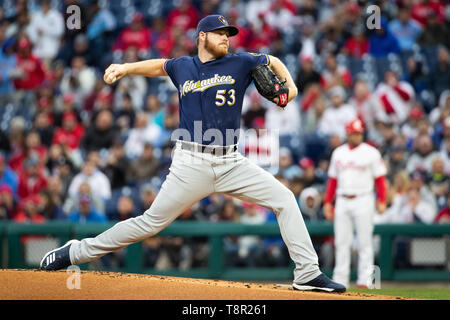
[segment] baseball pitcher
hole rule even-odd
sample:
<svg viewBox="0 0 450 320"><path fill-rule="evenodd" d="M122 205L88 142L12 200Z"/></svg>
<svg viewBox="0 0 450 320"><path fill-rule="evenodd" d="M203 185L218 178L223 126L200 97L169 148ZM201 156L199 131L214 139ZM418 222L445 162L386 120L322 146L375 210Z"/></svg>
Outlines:
<svg viewBox="0 0 450 320"><path fill-rule="evenodd" d="M353 239L353 233L355 228L358 242L358 270L357 287L368 287L372 282L374 255L372 243L373 227L373 220L375 212L383 213L386 208L386 186L385 181L386 169L380 153L377 149L363 142L364 127L361 121L357 119L346 125L347 142L334 150L332 154L328 173L329 177L324 200L324 215L329 220L334 220L335 248L335 266L333 276L333 280L343 284L348 288L349 282L351 255L350 251ZM335 210L333 214L332 203L336 194ZM374 195L374 184L376 189L376 201Z"/></svg>
<svg viewBox="0 0 450 320"><path fill-rule="evenodd" d="M73 264L82 264L99 258L106 254L155 235L177 218L180 214L200 200L214 193L224 193L248 202L269 208L275 212L282 236L288 248L290 256L295 263L293 287L299 290L318 290L328 292L345 292L345 287L330 280L319 270L318 259L293 193L270 174L251 162L237 151L238 136L231 134L240 128L241 111L244 94L252 80L261 94L283 108L297 95L297 89L286 67L278 58L268 55L246 53L228 54L229 38L237 34L239 29L230 25L221 15L210 15L200 21L197 28L198 55L194 57L182 57L174 59L155 59L128 64L113 64L104 72L105 83L111 84L129 74L151 77L169 76L178 91L180 123L170 171L153 204L142 215L119 223L94 238L70 241L62 247L51 251L43 257L41 264L42 270L58 270Z"/></svg>

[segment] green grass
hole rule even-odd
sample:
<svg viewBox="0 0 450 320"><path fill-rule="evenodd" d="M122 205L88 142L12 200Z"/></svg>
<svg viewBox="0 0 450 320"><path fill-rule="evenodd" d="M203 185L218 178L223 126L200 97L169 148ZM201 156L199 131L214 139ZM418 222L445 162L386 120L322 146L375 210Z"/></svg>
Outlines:
<svg viewBox="0 0 450 320"><path fill-rule="evenodd" d="M348 291L352 292L383 295L397 296L409 298L427 299L440 300L450 300L450 288L410 288L406 287L404 288L387 288L375 289L371 290L369 289L364 289L350 288Z"/></svg>

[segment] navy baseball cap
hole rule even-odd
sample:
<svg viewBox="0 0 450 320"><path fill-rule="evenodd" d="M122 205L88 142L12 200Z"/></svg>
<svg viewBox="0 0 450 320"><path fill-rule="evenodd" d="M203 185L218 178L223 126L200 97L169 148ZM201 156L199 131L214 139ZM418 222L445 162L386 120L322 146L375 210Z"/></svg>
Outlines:
<svg viewBox="0 0 450 320"><path fill-rule="evenodd" d="M227 20L221 15L209 15L199 21L196 32L196 36L198 37L200 32L208 32L221 29L228 29L229 31L229 37L237 35L239 31L237 27L228 24Z"/></svg>

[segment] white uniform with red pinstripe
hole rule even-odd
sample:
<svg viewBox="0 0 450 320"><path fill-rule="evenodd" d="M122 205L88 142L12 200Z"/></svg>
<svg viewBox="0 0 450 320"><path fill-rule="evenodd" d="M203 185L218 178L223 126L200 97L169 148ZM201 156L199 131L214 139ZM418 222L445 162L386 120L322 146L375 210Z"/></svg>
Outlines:
<svg viewBox="0 0 450 320"><path fill-rule="evenodd" d="M350 270L350 251L355 228L357 236L359 255L357 285L368 285L371 280L373 261L372 235L373 231L373 219L375 212L374 179L386 175L386 169L380 153L377 149L365 143L360 144L352 149L347 143L339 147L333 152L328 173L330 178L336 179L337 183L334 223L336 258L333 276L334 280L348 287Z"/></svg>

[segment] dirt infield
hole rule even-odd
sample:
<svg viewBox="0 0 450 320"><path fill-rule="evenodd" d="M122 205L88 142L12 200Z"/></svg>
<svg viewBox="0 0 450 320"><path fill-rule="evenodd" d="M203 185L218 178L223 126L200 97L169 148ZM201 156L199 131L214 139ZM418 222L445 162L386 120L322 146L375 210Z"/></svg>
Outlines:
<svg viewBox="0 0 450 320"><path fill-rule="evenodd" d="M402 300L406 298L356 293L333 294L295 291L289 286L273 284L263 284L227 281L183 278L159 276L104 272L82 271L77 282L74 274L70 274L64 271L52 272L33 270L0 270L0 299L5 300ZM76 288L78 283L80 289Z"/></svg>

